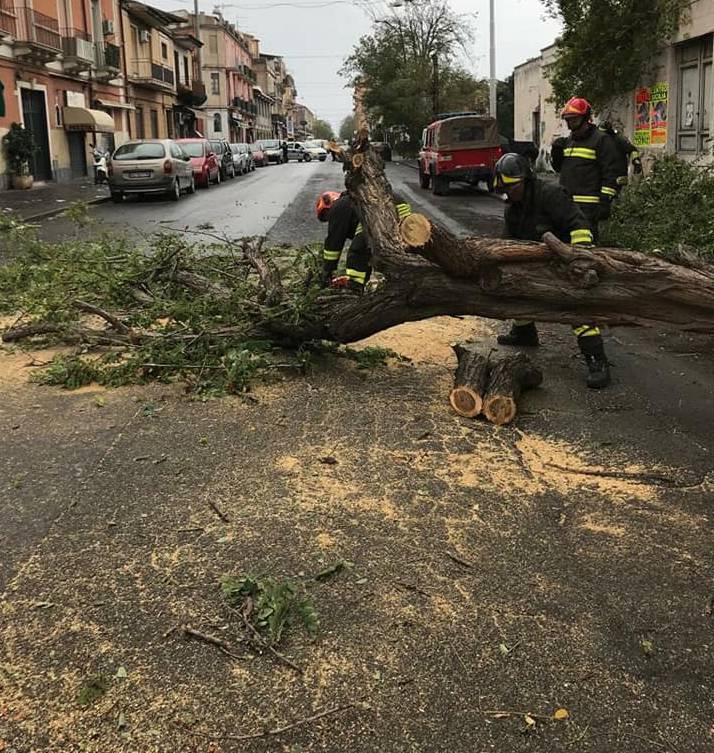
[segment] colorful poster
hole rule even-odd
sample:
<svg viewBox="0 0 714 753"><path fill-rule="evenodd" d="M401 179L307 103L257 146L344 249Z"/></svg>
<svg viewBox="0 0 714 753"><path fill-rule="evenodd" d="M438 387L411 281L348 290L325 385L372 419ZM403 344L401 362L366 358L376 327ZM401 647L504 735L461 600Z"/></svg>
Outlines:
<svg viewBox="0 0 714 753"><path fill-rule="evenodd" d="M668 83L661 83L651 87L651 145L663 145L667 143L668 103Z"/></svg>
<svg viewBox="0 0 714 753"><path fill-rule="evenodd" d="M635 117L634 144L637 146L649 146L651 142L650 109L651 97L650 88L643 88L636 91L635 100Z"/></svg>
<svg viewBox="0 0 714 753"><path fill-rule="evenodd" d="M645 87L637 90L635 96L635 123L634 142L636 146L665 145L667 140L668 104L668 83L660 83L649 87Z"/></svg>

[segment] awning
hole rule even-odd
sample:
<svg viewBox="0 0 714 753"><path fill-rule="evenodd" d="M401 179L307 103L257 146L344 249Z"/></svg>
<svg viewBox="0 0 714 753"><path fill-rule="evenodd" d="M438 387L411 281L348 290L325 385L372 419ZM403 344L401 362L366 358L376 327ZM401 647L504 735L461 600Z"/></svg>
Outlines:
<svg viewBox="0 0 714 753"><path fill-rule="evenodd" d="M230 120L233 125L242 126L245 124L243 120L234 116L230 116Z"/></svg>
<svg viewBox="0 0 714 753"><path fill-rule="evenodd" d="M111 109L115 109L134 110L136 109L134 105L127 102L119 102L108 100L98 99L94 101L103 107Z"/></svg>
<svg viewBox="0 0 714 753"><path fill-rule="evenodd" d="M65 130L101 133L115 133L115 125L112 116L102 111L84 108L74 107L64 107L63 112L63 117Z"/></svg>

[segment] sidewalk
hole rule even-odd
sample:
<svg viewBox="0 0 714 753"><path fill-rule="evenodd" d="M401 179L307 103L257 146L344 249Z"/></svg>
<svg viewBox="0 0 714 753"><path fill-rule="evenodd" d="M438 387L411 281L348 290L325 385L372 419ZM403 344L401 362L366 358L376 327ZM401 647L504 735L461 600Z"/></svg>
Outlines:
<svg viewBox="0 0 714 753"><path fill-rule="evenodd" d="M92 204L107 202L110 198L109 191L106 185L95 186L90 178L85 178L67 183L38 183L29 190L16 190L0 191L0 212L10 211L15 213L25 220L36 220L59 213L75 202L82 201Z"/></svg>

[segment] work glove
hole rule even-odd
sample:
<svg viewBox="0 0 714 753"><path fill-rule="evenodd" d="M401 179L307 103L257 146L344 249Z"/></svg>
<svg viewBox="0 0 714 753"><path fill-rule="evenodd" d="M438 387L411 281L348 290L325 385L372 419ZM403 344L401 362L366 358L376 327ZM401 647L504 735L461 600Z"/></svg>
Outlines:
<svg viewBox="0 0 714 753"><path fill-rule="evenodd" d="M632 160L632 165L634 174L641 174L643 170L642 165L641 159L638 157Z"/></svg>

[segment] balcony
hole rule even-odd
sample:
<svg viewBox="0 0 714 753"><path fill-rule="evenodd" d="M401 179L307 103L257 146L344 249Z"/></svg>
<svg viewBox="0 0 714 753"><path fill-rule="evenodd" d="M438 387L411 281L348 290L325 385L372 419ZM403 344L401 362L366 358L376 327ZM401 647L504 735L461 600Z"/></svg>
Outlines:
<svg viewBox="0 0 714 753"><path fill-rule="evenodd" d="M130 61L128 72L128 76L130 80L148 87L166 91L167 90L174 90L174 83L175 79L173 70L166 68L150 59L135 59Z"/></svg>
<svg viewBox="0 0 714 753"><path fill-rule="evenodd" d="M93 78L102 81L110 81L119 75L121 68L120 48L116 45L106 42L94 42L94 65Z"/></svg>
<svg viewBox="0 0 714 753"><path fill-rule="evenodd" d="M181 104L188 107L200 107L207 101L207 94L205 85L202 81L194 79L189 86L189 84L178 82L177 89L178 98Z"/></svg>
<svg viewBox="0 0 714 753"><path fill-rule="evenodd" d="M17 37L17 22L16 11L12 3L7 0L0 0L0 40L7 37Z"/></svg>
<svg viewBox="0 0 714 753"><path fill-rule="evenodd" d="M35 11L29 8L16 8L19 20L15 48L15 57L26 62L42 64L57 59L63 50L62 38L60 34L58 20Z"/></svg>
<svg viewBox="0 0 714 753"><path fill-rule="evenodd" d="M81 30L69 28L71 29L62 29L63 62L65 70L88 70L94 65L95 51L94 45L89 34Z"/></svg>

